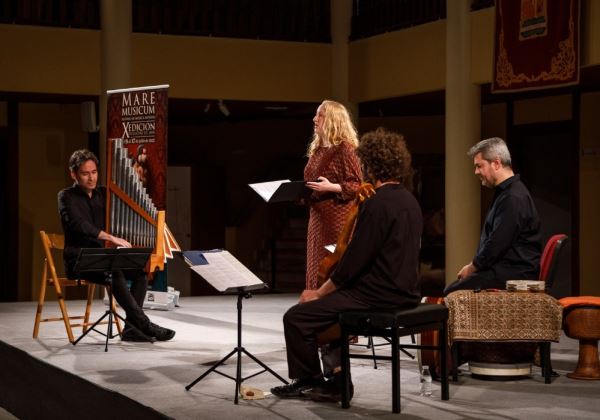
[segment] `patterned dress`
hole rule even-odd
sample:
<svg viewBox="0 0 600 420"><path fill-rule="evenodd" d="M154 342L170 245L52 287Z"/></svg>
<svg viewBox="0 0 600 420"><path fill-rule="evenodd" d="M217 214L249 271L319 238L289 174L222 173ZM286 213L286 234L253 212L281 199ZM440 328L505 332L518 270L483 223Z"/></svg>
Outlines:
<svg viewBox="0 0 600 420"><path fill-rule="evenodd" d="M322 147L317 149L310 158L304 170L304 181L315 181L320 175L326 178L332 183L340 184L342 188L342 193L323 192L313 192L309 203L310 211L307 240L307 258L306 289L312 290L317 289L317 275L320 262L328 253L324 246L336 243L338 236L344 225L350 208L360 186L362 176L359 160L350 144L343 142L339 145L326 148Z"/></svg>

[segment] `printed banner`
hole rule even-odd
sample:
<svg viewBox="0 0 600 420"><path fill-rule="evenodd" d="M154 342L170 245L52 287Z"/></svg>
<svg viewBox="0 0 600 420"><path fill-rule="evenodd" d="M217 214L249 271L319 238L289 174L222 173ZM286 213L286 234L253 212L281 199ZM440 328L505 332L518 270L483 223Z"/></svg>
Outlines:
<svg viewBox="0 0 600 420"><path fill-rule="evenodd" d="M166 185L167 163L167 139L168 85L154 86L108 91L107 120L107 139L122 138L132 160L133 165L154 204L158 210L166 210ZM111 155L106 157L111 160Z"/></svg>
<svg viewBox="0 0 600 420"><path fill-rule="evenodd" d="M579 80L579 24L580 4L579 0L496 0L494 68L492 92L497 93L542 89L577 84Z"/></svg>

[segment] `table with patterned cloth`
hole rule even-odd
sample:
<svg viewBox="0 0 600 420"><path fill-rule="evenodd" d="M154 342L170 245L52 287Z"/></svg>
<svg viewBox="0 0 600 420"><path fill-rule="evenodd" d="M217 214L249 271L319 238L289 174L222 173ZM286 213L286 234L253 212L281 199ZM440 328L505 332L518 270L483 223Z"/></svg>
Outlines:
<svg viewBox="0 0 600 420"><path fill-rule="evenodd" d="M544 293L533 292L482 291L477 293L470 290L461 290L449 294L445 300L449 310L448 331L450 345L455 341L525 341L536 342L549 341L558 342L561 334L562 322L562 306L552 297Z"/></svg>

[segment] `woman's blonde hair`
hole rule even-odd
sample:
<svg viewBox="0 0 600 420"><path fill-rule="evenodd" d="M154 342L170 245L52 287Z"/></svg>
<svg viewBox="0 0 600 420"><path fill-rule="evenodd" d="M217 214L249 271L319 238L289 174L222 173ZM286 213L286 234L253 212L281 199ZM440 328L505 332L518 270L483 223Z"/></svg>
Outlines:
<svg viewBox="0 0 600 420"><path fill-rule="evenodd" d="M357 131L352 122L350 114L346 108L340 103L329 100L324 100L319 107L323 110L324 119L323 126L324 138L321 138L316 131L313 135L312 140L308 148L307 155L311 156L318 147L329 147L333 145L338 145L345 141L355 148L358 146L358 138Z"/></svg>

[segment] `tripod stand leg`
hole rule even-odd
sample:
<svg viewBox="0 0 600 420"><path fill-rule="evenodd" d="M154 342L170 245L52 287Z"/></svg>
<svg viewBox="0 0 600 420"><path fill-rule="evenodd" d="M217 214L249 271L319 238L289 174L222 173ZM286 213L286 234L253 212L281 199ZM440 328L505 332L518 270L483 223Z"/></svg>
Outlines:
<svg viewBox="0 0 600 420"><path fill-rule="evenodd" d="M285 384L288 384L288 382L278 374L266 365L252 354L243 348L240 350L263 368L281 381Z"/></svg>
<svg viewBox="0 0 600 420"><path fill-rule="evenodd" d="M401 344L399 350L411 359L415 359L415 356L407 351L406 349L402 348L402 346ZM386 337L383 338L391 344L392 342L392 340L390 338ZM414 345L415 342L414 337L414 335L411 335L411 341Z"/></svg>
<svg viewBox="0 0 600 420"><path fill-rule="evenodd" d="M415 359L415 356L404 349L402 348L400 348L401 353L402 352L410 358L413 359Z"/></svg>
<svg viewBox="0 0 600 420"><path fill-rule="evenodd" d="M109 351L108 350L108 341L111 337L112 339L112 330L113 314L112 310L109 310L108 315L108 325L106 337L105 346L105 352Z"/></svg>
<svg viewBox="0 0 600 420"><path fill-rule="evenodd" d="M113 323L119 319L126 323L125 319L121 317L118 313L115 313L109 309L107 309L102 317L96 321L79 337L71 344L75 345L84 337L89 333L95 329L107 316L108 318L108 323L105 344L105 352L109 351L108 350L108 340L117 337L119 333L113 335ZM139 333L146 337L149 342L153 342L155 341L154 337L149 337L134 326L132 324L131 327L136 329Z"/></svg>
<svg viewBox="0 0 600 420"><path fill-rule="evenodd" d="M116 310L116 305L114 299L111 299L111 309L115 316L114 322L116 323L117 329L119 335L122 335L122 329L119 321L120 317L121 319L123 318L119 316ZM112 294L112 289L111 292Z"/></svg>
<svg viewBox="0 0 600 420"><path fill-rule="evenodd" d="M241 372L241 354L243 350L245 349L237 347L239 348L236 348L237 356L236 378L235 394L234 399L234 404L238 405L239 398L240 386L242 381Z"/></svg>
<svg viewBox="0 0 600 420"><path fill-rule="evenodd" d="M199 377L191 383L184 388L189 391L193 386L221 365L227 360L235 353L239 350L236 348L231 351L231 352L210 368Z"/></svg>
<svg viewBox="0 0 600 420"><path fill-rule="evenodd" d="M130 322L126 322L128 321L122 317L122 316L115 312L113 315L116 324L119 325L119 320L123 321L124 325L128 326L136 331L145 338L148 342L153 343L157 340L155 339L157 338L149 336L142 331L137 327ZM112 338L122 334L122 332L119 332L110 338Z"/></svg>
<svg viewBox="0 0 600 420"><path fill-rule="evenodd" d="M257 358L242 347L242 299L250 297L250 294L243 290L238 293L237 304L237 341L238 345L231 352L218 362L216 363L199 377L191 383L185 387L187 391L197 383L213 371L235 381L235 390L234 403L238 404L239 400L240 384L245 380L267 371L286 384L289 383ZM243 352L245 354L264 369L263 371L256 373L245 378L242 378L242 362L241 358ZM215 369L221 365L234 354L237 354L236 377L234 378Z"/></svg>
<svg viewBox="0 0 600 420"><path fill-rule="evenodd" d="M101 317L79 337L73 343L73 345L75 345L83 338L93 330L94 330L96 326L100 324L110 313L110 311L106 311L104 315Z"/></svg>
<svg viewBox="0 0 600 420"><path fill-rule="evenodd" d="M373 337L369 335L368 340L367 348L371 347L372 354L374 366L374 370L378 368L376 356L375 351L375 347L373 339Z"/></svg>

